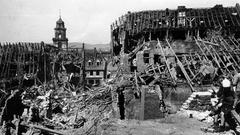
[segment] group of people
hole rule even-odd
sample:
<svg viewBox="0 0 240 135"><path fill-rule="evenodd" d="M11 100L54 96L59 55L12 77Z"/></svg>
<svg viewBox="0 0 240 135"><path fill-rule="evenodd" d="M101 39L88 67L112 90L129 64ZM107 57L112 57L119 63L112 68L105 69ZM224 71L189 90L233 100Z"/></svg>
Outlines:
<svg viewBox="0 0 240 135"><path fill-rule="evenodd" d="M225 75L222 78L220 82L220 86L218 92L212 91L212 99L218 99L216 100L211 100L213 106L213 110L211 114L213 117L214 115L214 123L213 125L216 130L220 132L222 131L231 130L229 129L236 131L237 124L233 118L231 111L235 109L239 114L240 110L239 106L240 96L240 72L235 72L235 74L233 77L229 77Z"/></svg>

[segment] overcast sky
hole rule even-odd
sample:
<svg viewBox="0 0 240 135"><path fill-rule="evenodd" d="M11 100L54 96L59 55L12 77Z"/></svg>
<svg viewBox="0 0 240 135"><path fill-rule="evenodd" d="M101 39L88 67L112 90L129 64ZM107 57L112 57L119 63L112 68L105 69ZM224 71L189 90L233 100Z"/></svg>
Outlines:
<svg viewBox="0 0 240 135"><path fill-rule="evenodd" d="M168 8L171 9L176 9L180 5L184 5L187 7L212 7L216 4L223 4L223 6L235 6L236 3L240 3L240 0L0 0L0 42L38 42L42 41L52 43L52 38L54 35L54 28L59 17L59 9L61 9L61 15L67 29L67 36L70 42L100 43L110 43L110 25L119 17L129 11L164 9Z"/></svg>

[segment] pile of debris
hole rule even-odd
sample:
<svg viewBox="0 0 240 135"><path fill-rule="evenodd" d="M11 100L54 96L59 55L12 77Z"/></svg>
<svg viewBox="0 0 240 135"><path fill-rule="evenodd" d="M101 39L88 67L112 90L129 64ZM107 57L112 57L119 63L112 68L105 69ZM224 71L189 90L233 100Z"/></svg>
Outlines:
<svg viewBox="0 0 240 135"><path fill-rule="evenodd" d="M66 129L68 131L78 128L78 133L85 134L95 131L97 126L102 122L106 120L110 117L111 113L111 105L112 101L111 92L111 86L107 85L85 91L81 90L81 92L77 93L74 91L65 87L67 85L55 85L50 83L38 86L33 86L25 90L22 94L23 100L24 105L28 106L24 111L21 117L13 119L11 123L14 123L16 127L14 131L13 129L10 133L15 134L22 132L16 129L24 127L30 135L30 132L41 132L41 133L45 132L57 134L63 134ZM2 129L3 129L7 126L3 124ZM64 130L60 133L56 130ZM5 106L4 110L10 106ZM18 120L18 123L12 122Z"/></svg>

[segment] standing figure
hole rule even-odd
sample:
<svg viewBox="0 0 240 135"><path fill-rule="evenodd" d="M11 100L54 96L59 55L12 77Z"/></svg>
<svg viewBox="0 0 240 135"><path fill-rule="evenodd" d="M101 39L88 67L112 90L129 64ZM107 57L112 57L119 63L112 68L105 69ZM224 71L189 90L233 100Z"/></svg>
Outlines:
<svg viewBox="0 0 240 135"><path fill-rule="evenodd" d="M225 123L228 123L230 129L235 130L236 130L236 126L237 126L233 118L232 119L231 111L233 108L234 101L235 97L235 94L233 90L232 89L230 80L226 78L224 78L221 83L221 85L217 94L218 98L219 96L221 107L221 111L220 115L221 119L220 127L219 131L224 131L226 130L225 125Z"/></svg>

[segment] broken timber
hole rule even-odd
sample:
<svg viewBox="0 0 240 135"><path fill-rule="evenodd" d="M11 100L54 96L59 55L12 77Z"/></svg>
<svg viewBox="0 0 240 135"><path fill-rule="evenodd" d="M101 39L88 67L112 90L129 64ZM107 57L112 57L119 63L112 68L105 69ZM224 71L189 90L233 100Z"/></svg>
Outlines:
<svg viewBox="0 0 240 135"><path fill-rule="evenodd" d="M191 80L183 66L181 62L175 53L170 44L168 40L166 39L167 44L174 55L177 60L177 64L178 64L186 79L193 93L195 90L192 85L193 84Z"/></svg>
<svg viewBox="0 0 240 135"><path fill-rule="evenodd" d="M174 85L176 84L176 82L170 70L170 69L169 65L168 60L167 60L162 47L158 38L158 43L157 44L160 48L162 55L163 58L167 68L167 72L168 71L170 75ZM159 67L159 71L160 73L160 69ZM159 66L159 65L158 64L158 66Z"/></svg>

